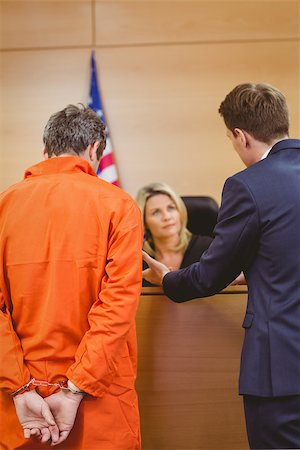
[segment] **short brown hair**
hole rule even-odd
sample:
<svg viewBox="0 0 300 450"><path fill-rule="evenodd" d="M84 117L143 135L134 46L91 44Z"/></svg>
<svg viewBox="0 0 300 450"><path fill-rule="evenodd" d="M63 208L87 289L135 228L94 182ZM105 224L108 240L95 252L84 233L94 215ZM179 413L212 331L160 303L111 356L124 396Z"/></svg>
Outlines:
<svg viewBox="0 0 300 450"><path fill-rule="evenodd" d="M252 83L245 83L237 86L228 94L220 106L219 111L224 120L226 127L234 133L235 128L239 128L246 131L259 141L270 144L274 139L288 135L289 131L289 115L285 97L279 90L269 84L263 83L256 84Z"/></svg>
<svg viewBox="0 0 300 450"><path fill-rule="evenodd" d="M52 115L49 119L44 129L43 140L44 144L49 156L67 153L75 153L79 155L89 146L99 140L100 144L97 150L97 156L99 160L106 146L106 138L105 125L93 110L81 104L79 106L69 105L62 110Z"/></svg>

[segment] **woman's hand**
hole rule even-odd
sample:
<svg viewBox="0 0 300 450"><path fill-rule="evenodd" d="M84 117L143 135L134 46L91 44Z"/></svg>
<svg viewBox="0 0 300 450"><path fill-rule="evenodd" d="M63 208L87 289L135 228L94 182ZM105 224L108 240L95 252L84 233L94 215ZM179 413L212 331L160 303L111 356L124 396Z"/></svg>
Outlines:
<svg viewBox="0 0 300 450"><path fill-rule="evenodd" d="M144 279L149 282L153 284L162 286L162 282L164 277L170 270L163 264L157 261L148 255L146 252L142 251L143 259L149 267L142 272L143 276Z"/></svg>
<svg viewBox="0 0 300 450"><path fill-rule="evenodd" d="M247 285L247 283L244 275L242 271L239 276L230 284L233 285Z"/></svg>

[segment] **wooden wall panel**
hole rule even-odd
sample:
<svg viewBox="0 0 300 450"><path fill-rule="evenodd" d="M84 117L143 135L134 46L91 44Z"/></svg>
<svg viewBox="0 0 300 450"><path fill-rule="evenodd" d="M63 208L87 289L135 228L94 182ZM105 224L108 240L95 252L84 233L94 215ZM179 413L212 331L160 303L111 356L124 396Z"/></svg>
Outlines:
<svg viewBox="0 0 300 450"><path fill-rule="evenodd" d="M196 194L211 195L219 201L224 178L243 168L242 164L225 137L225 129L217 111L220 103L226 93L236 84L243 81L267 81L279 87L288 97L292 120L292 134L298 135L297 124L299 119L298 86L298 73L294 66L299 48L298 43L260 43L242 43L222 44L222 52L219 43L193 46L154 47L121 49L97 49L97 55L99 72L104 104L123 186L134 197L138 188L144 184L156 180L166 181L183 195ZM2 81L5 86L3 101L5 112L3 119L4 133L3 147L11 150L4 155L5 173L1 181L4 187L17 181L25 168L40 158L42 130L49 115L69 103L86 102L88 93L89 73L89 50L63 50L24 52L6 52L2 55L3 63Z"/></svg>
<svg viewBox="0 0 300 450"><path fill-rule="evenodd" d="M80 2L60 1L46 1L42 2L29 0L25 2L13 1L2 1L1 5L2 9L1 32L2 39L1 46L4 49L19 48L37 48L53 46L61 47L66 46L78 46L91 45L91 1Z"/></svg>
<svg viewBox="0 0 300 450"><path fill-rule="evenodd" d="M100 81L105 93L104 101L122 181L125 188L134 196L139 187L146 183L157 180L168 182L179 192L184 195L201 193L211 195L219 200L225 178L244 167L226 137L223 122L218 113L218 107L228 91L241 81L266 81L275 85L286 93L289 102L292 120L292 134L300 133L296 125L299 117L298 88L298 78L299 74L295 68L299 47L298 43L242 43L225 43L188 46L166 46L120 49L98 49L97 54L101 77Z"/></svg>
<svg viewBox="0 0 300 450"><path fill-rule="evenodd" d="M163 3L172 2L173 0L134 0L132 1L137 1L140 3L147 3L151 2L156 3L154 2ZM198 3L207 2L208 0L175 0L187 4L191 3L192 1ZM209 0L210 2L211 3L219 3L221 4L228 3L228 0ZM274 3L274 0L261 0L257 3ZM249 0L234 0L235 3L245 3L249 2ZM127 3L133 0L117 0L119 4L120 3ZM104 0L102 1L106 3L116 3L116 0ZM40 0L43 1L50 1L48 0ZM14 0L7 0L10 1L16 1ZM97 1L101 1L103 0L95 0ZM293 0L297 2L299 0ZM59 1L57 0L51 0L54 1ZM23 1L27 1L25 0L20 0ZM67 1L71 1L73 0L69 0ZM81 1L83 0L79 0L77 1Z"/></svg>
<svg viewBox="0 0 300 450"><path fill-rule="evenodd" d="M123 188L134 196L141 185L156 180L168 181L180 194L209 194L219 201L225 178L243 167L225 136L223 123L217 112L220 102L233 86L244 81L267 81L279 87L287 96L291 113L291 135L299 138L299 13L294 13L300 2L273 2L271 9L268 1L254 2L240 1L236 2L214 1L139 2L117 1L96 2L97 22L94 18L92 1L50 1L33 2L8 0L0 3L6 12L2 18L3 30L1 35L5 41L0 78L0 86L3 92L1 106L2 166L6 168L0 179L0 190L19 180L25 168L40 158L42 130L49 115L69 103L86 102L89 88L90 23L94 22L98 39L102 35L105 42L115 43L122 33L135 42L133 46L99 46L96 50L101 90ZM186 42L175 44L173 38L185 40L185 26L188 39L206 36L205 40L192 44ZM211 30L219 31L225 39L215 42ZM298 17L298 39L288 37L296 34L294 17ZM159 31L166 42L158 44L156 33ZM156 22L152 28L147 24L145 11L149 11L149 23ZM259 6L256 20L252 5ZM122 4L126 14L123 20L120 14ZM206 11L205 24L199 11ZM105 34L100 27L110 23ZM144 44L144 40L152 40L155 45ZM143 27L146 34L135 34ZM154 10L163 16L155 18ZM244 21L249 8L248 23ZM276 38L271 39L271 27ZM243 25L250 34L243 33ZM201 28L206 34L197 34ZM240 17L236 11L244 11Z"/></svg>
<svg viewBox="0 0 300 450"><path fill-rule="evenodd" d="M91 3L95 0L1 0L1 3L5 3L3 2L9 3L13 3L16 5L20 3L26 3L29 1L34 1L37 3L57 3L61 2L70 3L87 3L87 2ZM236 0L239 1L247 1L245 0ZM271 1L269 0L262 0L265 1ZM109 0L103 0L106 1L111 1ZM124 0L127 1L129 0ZM182 0L184 1L186 0ZM228 0L224 0L226 1Z"/></svg>
<svg viewBox="0 0 300 450"><path fill-rule="evenodd" d="M118 45L151 43L162 44L169 43L190 42L270 39L274 40L281 39L297 38L299 33L298 14L298 4L294 1L274 1L270 10L270 3L258 1L237 2L233 1L222 2L200 1L176 1L172 2L160 1L153 1L143 2L137 1L117 2L110 2L96 1L96 41L97 45ZM280 22L280 26L273 26L275 24Z"/></svg>
<svg viewBox="0 0 300 450"><path fill-rule="evenodd" d="M86 101L88 95L90 50L50 50L49 51L19 52L5 52L2 56L3 65L2 70L2 81L5 88L2 93L2 127L3 144L1 148L4 171L1 179L2 189L20 180L26 168L42 159L42 151L43 147L42 138L43 129L50 115L63 108L68 104Z"/></svg>

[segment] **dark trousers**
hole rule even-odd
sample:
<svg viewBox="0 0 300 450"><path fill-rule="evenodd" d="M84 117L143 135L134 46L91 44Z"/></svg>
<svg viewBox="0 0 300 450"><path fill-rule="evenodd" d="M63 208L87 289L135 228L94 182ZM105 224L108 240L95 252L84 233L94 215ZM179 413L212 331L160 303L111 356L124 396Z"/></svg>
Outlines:
<svg viewBox="0 0 300 450"><path fill-rule="evenodd" d="M300 449L300 395L281 397L260 397L244 395L244 406L247 430L249 445L252 450L257 449Z"/></svg>

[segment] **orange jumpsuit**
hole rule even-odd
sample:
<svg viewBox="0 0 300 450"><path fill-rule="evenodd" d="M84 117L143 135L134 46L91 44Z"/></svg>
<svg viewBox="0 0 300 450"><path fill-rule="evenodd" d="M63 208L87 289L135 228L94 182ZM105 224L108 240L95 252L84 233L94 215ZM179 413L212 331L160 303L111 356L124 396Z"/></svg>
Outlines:
<svg viewBox="0 0 300 450"><path fill-rule="evenodd" d="M137 353L135 316L141 289L141 265L142 230L140 212L132 198L120 189L97 178L89 163L77 157L53 157L36 165L26 171L24 180L5 191L0 197L0 337L0 353L1 431L0 450L51 448L45 444L23 438L23 432L16 415L11 393L33 378L53 383L69 379L79 388L88 393L80 404L74 426L68 438L57 449L131 450L140 448L140 432L137 396L134 386L137 367ZM42 387L36 389L43 397L52 394L57 388Z"/></svg>

